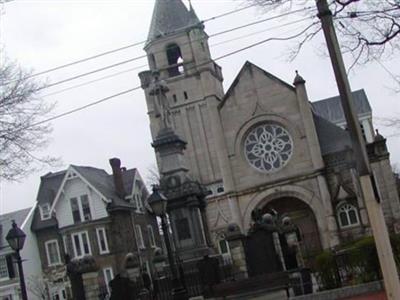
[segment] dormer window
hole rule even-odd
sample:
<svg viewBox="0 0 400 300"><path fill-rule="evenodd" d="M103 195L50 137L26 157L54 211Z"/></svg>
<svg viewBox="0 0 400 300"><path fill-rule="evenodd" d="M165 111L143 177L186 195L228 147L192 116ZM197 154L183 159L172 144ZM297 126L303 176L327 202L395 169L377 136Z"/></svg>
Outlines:
<svg viewBox="0 0 400 300"><path fill-rule="evenodd" d="M47 220L51 218L50 209L50 204L48 203L44 203L39 206L41 218L41 220Z"/></svg>
<svg viewBox="0 0 400 300"><path fill-rule="evenodd" d="M183 72L183 59L180 48L177 44L172 44L168 46L167 45L166 52L169 67L168 72L170 77L174 77L182 74Z"/></svg>
<svg viewBox="0 0 400 300"><path fill-rule="evenodd" d="M74 197L70 199L72 214L73 219L74 223L78 223L88 221L92 219L88 195L83 195L78 198L79 197Z"/></svg>

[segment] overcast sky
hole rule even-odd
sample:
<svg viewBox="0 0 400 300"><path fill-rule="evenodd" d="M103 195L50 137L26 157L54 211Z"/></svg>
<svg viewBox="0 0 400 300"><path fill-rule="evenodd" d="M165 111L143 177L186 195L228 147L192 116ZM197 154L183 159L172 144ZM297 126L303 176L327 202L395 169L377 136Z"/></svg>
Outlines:
<svg viewBox="0 0 400 300"><path fill-rule="evenodd" d="M4 55L19 62L21 66L37 72L140 41L146 38L151 18L154 0L118 0L103 1L97 0L55 1L15 0L5 4L1 20L1 39ZM108 158L119 157L127 168L137 167L145 179L150 167L155 164L143 91L139 90L51 122L53 129L50 143L45 153L62 159L62 164L56 168L45 168L17 183L2 182L0 192L0 212L3 213L34 205L41 176L50 171L60 170L71 164L91 166L110 170ZM217 62L223 67L226 90L243 64L248 60L291 84L296 70L305 78L311 102L338 94L329 61L323 53L324 45L320 36L314 41L306 46L296 60L289 62L287 58L291 42L271 42L248 50ZM394 83L383 67L375 63L355 69L350 75L352 89L365 89L373 109L374 117L384 118L400 115L399 95L391 91ZM46 97L46 101L57 103L54 115L140 85L137 74L140 69ZM211 53L216 57L268 37L291 35L300 24L274 29L267 29L305 16L297 15L261 24L209 39L212 45L258 31L267 30L256 35L211 47ZM51 83L95 69L144 54L141 45L77 65L52 72L38 78ZM210 34L273 15L280 12L262 12L253 7L239 13L205 23L206 31ZM218 0L192 0L193 5L200 19L206 19L242 6L244 1ZM44 90L43 95L52 93L105 76L146 64L146 60L139 60ZM385 128L376 123L383 135L389 136L388 142L392 163L400 163L400 139L392 128ZM387 68L395 72L400 69L400 58L383 62ZM314 5L314 0L310 0L310 5Z"/></svg>

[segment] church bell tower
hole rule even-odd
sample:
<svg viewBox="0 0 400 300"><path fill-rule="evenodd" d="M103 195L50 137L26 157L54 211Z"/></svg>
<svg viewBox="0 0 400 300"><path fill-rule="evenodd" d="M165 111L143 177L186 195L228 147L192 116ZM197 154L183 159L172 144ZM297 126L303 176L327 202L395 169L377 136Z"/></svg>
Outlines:
<svg viewBox="0 0 400 300"><path fill-rule="evenodd" d="M204 29L204 25L198 18L192 6L186 7L182 0L156 0L147 41L144 48L148 58L149 69L139 74L146 98L152 136L154 141L163 126L163 116L160 112L160 107L166 108L168 112L168 117L171 127L178 136L187 143L184 158L190 177L205 186L209 190L223 189L223 185L218 156L218 142L214 137L215 128L219 121L218 111L217 107L224 94L222 84L223 79L220 67L212 60L208 43L208 37ZM152 91L155 81L160 81L166 89L164 103L157 103ZM162 158L157 152L157 162L160 170L162 165Z"/></svg>
<svg viewBox="0 0 400 300"><path fill-rule="evenodd" d="M207 190L223 186L219 163L218 143L214 137L215 125L220 125L217 107L223 96L222 77L221 68L212 60L208 44L208 37L204 30L204 25L198 18L191 5L187 8L181 0L156 0L148 38L144 49L148 56L149 70L140 73L141 85L145 92L153 143L161 176L160 188L168 200L167 208L170 219L174 241L181 259L185 260L201 257L210 253L210 241L205 214L206 204L205 198Z"/></svg>

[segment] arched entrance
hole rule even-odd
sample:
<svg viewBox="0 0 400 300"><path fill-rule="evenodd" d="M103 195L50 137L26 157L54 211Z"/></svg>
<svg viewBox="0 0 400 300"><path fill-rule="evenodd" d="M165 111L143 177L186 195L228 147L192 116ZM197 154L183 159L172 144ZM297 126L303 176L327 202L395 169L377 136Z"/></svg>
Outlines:
<svg viewBox="0 0 400 300"><path fill-rule="evenodd" d="M301 254L305 259L307 261L316 254L322 251L321 241L317 224L314 213L308 205L299 199L292 197L284 197L275 199L267 203L262 209L263 213L268 213L274 210L280 215L288 215L294 224L298 227L299 237L299 243Z"/></svg>

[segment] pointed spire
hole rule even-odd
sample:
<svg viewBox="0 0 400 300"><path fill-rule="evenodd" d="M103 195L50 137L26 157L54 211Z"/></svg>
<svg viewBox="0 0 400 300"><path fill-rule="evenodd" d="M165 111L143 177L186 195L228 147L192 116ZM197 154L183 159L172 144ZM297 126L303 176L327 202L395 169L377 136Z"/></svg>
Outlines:
<svg viewBox="0 0 400 300"><path fill-rule="evenodd" d="M381 141L386 139L379 133L378 129L377 128L375 131L376 133L374 139L374 141Z"/></svg>
<svg viewBox="0 0 400 300"><path fill-rule="evenodd" d="M305 81L302 76L300 76L297 70L295 71L296 75L293 83L295 86L299 84L305 84Z"/></svg>
<svg viewBox="0 0 400 300"><path fill-rule="evenodd" d="M147 40L147 44L157 38L189 28L200 24L201 23L193 9L193 8L190 2L190 9L189 11L181 0L156 0L149 32Z"/></svg>

